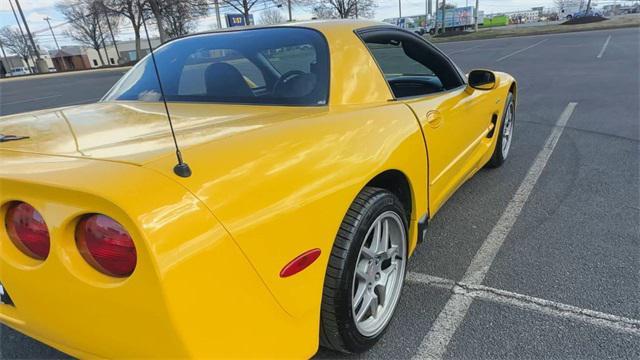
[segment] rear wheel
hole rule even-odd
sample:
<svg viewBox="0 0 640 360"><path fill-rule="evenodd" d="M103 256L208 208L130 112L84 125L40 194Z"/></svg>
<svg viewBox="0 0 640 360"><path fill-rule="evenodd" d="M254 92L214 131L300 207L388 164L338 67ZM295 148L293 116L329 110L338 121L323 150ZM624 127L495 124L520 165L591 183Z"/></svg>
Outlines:
<svg viewBox="0 0 640 360"><path fill-rule="evenodd" d="M395 195L383 189L368 187L363 189L349 209L338 232L329 261L324 285L321 314L320 339L321 345L338 351L350 353L366 351L382 337L392 317L402 290L406 269L408 243L406 214L401 202Z"/></svg>
<svg viewBox="0 0 640 360"><path fill-rule="evenodd" d="M501 166L506 160L509 154L512 140L515 122L515 103L513 97L513 93L510 92L507 98L504 114L501 122L495 149L490 160L487 165L488 167L493 168Z"/></svg>

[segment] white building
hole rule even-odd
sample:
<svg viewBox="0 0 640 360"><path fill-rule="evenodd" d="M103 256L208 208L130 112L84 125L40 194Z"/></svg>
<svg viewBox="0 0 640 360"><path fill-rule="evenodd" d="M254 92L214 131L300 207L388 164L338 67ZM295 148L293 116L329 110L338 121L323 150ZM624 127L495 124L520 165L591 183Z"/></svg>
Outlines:
<svg viewBox="0 0 640 360"><path fill-rule="evenodd" d="M37 59L34 56L26 61L21 57L17 55L8 55L5 57L0 55L0 76L8 76L7 73L9 73L13 70L24 69L28 73L36 73L36 67L33 60ZM41 58L44 59L50 71L55 71L55 68L51 58L48 53L41 51Z"/></svg>

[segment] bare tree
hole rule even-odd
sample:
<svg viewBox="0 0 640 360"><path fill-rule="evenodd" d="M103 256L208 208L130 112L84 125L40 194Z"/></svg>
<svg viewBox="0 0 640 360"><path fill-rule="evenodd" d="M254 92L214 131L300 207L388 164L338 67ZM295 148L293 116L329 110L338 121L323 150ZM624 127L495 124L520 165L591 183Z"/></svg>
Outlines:
<svg viewBox="0 0 640 360"><path fill-rule="evenodd" d="M224 6L228 6L234 9L243 14L245 20L245 24L250 25L250 12L253 7L260 4L266 5L267 4L271 4L275 3L271 0L221 0L221 4Z"/></svg>
<svg viewBox="0 0 640 360"><path fill-rule="evenodd" d="M185 35L195 28L195 20L208 14L208 9L209 5L208 0L148 0L151 11L156 19L156 21L162 42L174 37Z"/></svg>
<svg viewBox="0 0 640 360"><path fill-rule="evenodd" d="M0 29L0 42L12 52L19 56L28 64L29 57L32 55L31 47L27 40L21 33L18 29L9 26L5 26ZM30 69L30 65L26 67ZM12 69L7 69L8 72Z"/></svg>
<svg viewBox="0 0 640 360"><path fill-rule="evenodd" d="M336 18L343 18L341 19L355 17L357 12L358 17L364 17L366 18L374 16L374 11L377 6L376 0L311 0L311 9L314 16L319 19Z"/></svg>
<svg viewBox="0 0 640 360"><path fill-rule="evenodd" d="M84 45L95 49L98 55L101 65L104 66L105 62L99 48L105 47L105 38L102 31L109 26L107 23L108 19L101 13L100 2L93 0L67 0L56 4L57 8L63 15L71 26L65 32L68 36ZM110 25L117 28L115 17Z"/></svg>
<svg viewBox="0 0 640 360"><path fill-rule="evenodd" d="M270 25L284 23L286 20L282 13L277 9L270 8L261 12L259 19L260 24Z"/></svg>
<svg viewBox="0 0 640 360"><path fill-rule="evenodd" d="M115 15L121 16L127 19L133 29L136 49L136 59L138 60L142 58L141 41L141 31L143 16L148 19L148 11L145 6L147 4L145 0L105 0L104 3L105 8L110 12Z"/></svg>

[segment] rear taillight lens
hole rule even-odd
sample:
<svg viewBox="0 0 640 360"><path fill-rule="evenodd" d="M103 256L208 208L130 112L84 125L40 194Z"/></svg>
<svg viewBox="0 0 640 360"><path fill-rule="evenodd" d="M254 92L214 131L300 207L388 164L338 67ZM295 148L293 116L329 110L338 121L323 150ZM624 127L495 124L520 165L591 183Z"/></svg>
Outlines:
<svg viewBox="0 0 640 360"><path fill-rule="evenodd" d="M134 271L137 261L137 255L135 246L129 233L117 222L109 217L99 214L92 214L84 217L78 224L76 230L76 240L77 246L84 259L97 270L107 275L117 277L127 277Z"/></svg>
<svg viewBox="0 0 640 360"><path fill-rule="evenodd" d="M31 257L39 260L43 260L47 258L50 250L50 238L48 228L40 213L27 203L21 202L16 202L10 205L5 217L5 225L10 239L22 252Z"/></svg>

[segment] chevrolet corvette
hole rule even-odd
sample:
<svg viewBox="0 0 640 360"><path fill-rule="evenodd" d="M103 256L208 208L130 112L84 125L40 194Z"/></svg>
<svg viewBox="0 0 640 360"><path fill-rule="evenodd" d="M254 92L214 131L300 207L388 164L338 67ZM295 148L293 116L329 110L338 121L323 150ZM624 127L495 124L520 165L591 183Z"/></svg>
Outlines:
<svg viewBox="0 0 640 360"><path fill-rule="evenodd" d="M508 74L481 69L463 73L447 56L417 34L373 21L326 21L195 34L167 42L130 69L98 103L0 117L0 213L5 223L0 235L0 322L78 358L141 358L312 357L320 346L347 353L365 352L381 338L388 327L401 296L407 264L418 243L428 240L428 223L452 194L481 168L502 166L509 154L514 128L517 90L515 80Z"/></svg>

